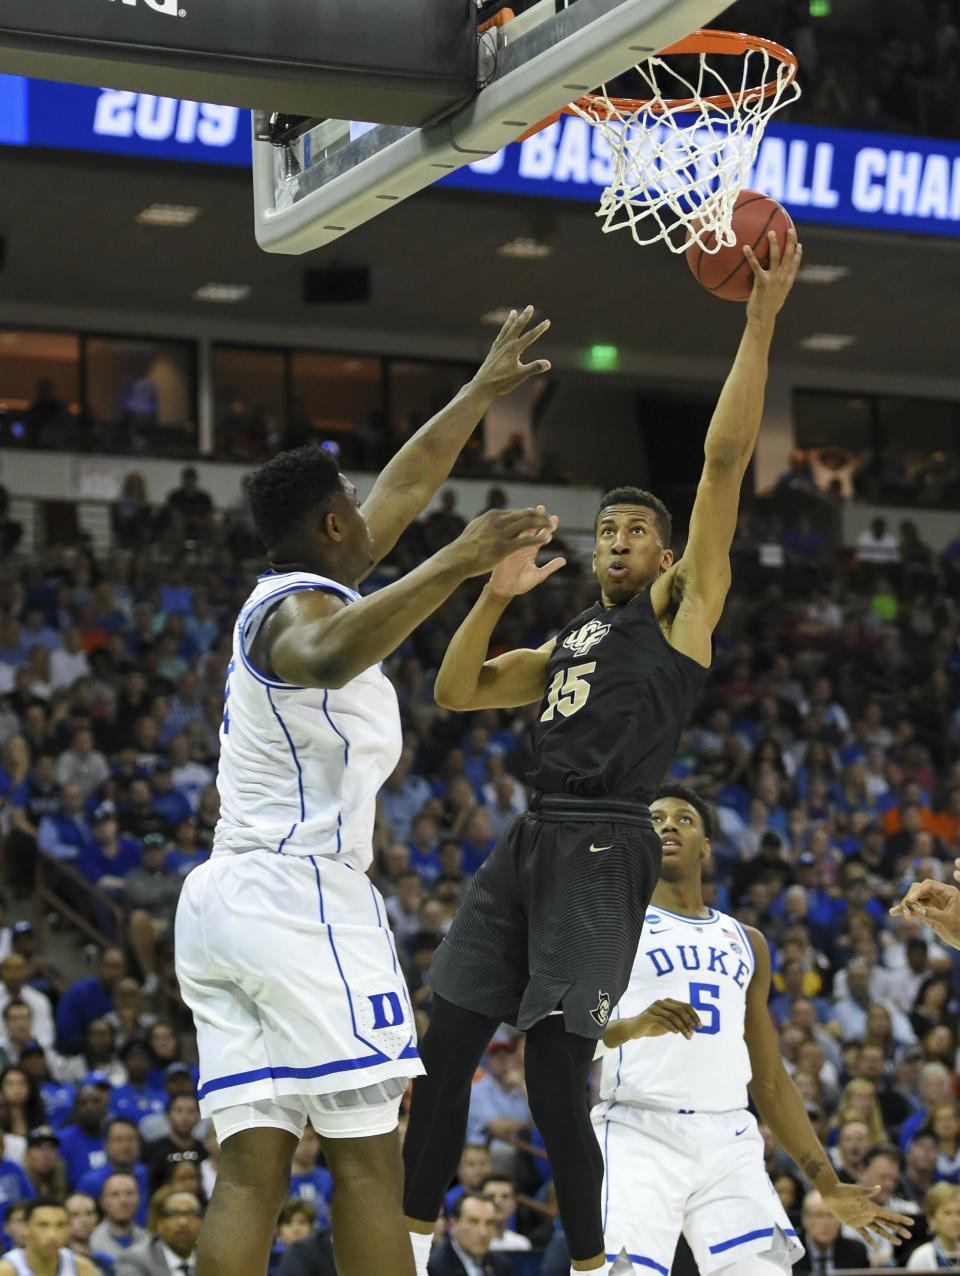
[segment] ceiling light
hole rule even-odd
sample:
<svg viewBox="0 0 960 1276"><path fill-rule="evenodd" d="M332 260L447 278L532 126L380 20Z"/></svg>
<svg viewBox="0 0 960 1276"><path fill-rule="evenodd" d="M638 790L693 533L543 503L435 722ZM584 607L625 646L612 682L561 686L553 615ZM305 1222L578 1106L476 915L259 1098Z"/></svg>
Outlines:
<svg viewBox="0 0 960 1276"><path fill-rule="evenodd" d="M833 353L841 351L854 343L856 339L853 335L830 333L815 333L803 338L800 342L801 347L808 350L820 352Z"/></svg>
<svg viewBox="0 0 960 1276"><path fill-rule="evenodd" d="M847 267L842 266L815 264L803 264L797 275L798 282L823 285L831 284L849 275L851 270Z"/></svg>
<svg viewBox="0 0 960 1276"><path fill-rule="evenodd" d="M138 223L164 227L182 228L191 225L199 216L201 212L200 207L174 204L154 203L137 214L135 219Z"/></svg>
<svg viewBox="0 0 960 1276"><path fill-rule="evenodd" d="M497 255L514 259L537 260L545 258L551 255L553 251L552 245L540 241L531 236L519 236L501 245L497 250Z"/></svg>
<svg viewBox="0 0 960 1276"><path fill-rule="evenodd" d="M195 290L192 295L195 300L219 303L236 303L246 299L252 293L251 285L230 284L211 282Z"/></svg>

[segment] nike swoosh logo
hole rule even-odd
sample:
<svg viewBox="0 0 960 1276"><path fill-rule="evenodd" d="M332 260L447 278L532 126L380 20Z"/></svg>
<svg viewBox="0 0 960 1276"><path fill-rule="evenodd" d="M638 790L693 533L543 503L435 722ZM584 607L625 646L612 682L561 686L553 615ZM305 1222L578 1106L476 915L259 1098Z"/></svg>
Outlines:
<svg viewBox="0 0 960 1276"><path fill-rule="evenodd" d="M590 844L589 849L590 853L595 853L607 850L611 848L613 844L606 846L598 846L594 844Z"/></svg>
<svg viewBox="0 0 960 1276"><path fill-rule="evenodd" d="M736 1137L740 1135L746 1131L749 1127L742 1127L744 1128L735 1132L735 1137Z"/></svg>

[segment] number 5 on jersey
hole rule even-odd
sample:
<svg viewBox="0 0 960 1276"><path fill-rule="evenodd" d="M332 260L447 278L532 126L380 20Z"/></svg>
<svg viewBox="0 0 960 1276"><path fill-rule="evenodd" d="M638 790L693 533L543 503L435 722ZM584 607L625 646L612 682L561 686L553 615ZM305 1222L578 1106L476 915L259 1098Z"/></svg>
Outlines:
<svg viewBox="0 0 960 1276"><path fill-rule="evenodd" d="M555 676L548 691L546 707L540 717L541 722L553 721L558 710L564 717L570 717L583 707L590 693L590 686L585 677L596 670L596 662L588 662L559 671Z"/></svg>

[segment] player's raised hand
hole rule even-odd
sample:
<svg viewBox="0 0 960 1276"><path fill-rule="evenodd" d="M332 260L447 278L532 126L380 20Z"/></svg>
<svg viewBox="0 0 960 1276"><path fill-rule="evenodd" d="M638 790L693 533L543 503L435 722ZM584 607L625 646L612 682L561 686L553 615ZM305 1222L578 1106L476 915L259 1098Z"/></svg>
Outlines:
<svg viewBox="0 0 960 1276"><path fill-rule="evenodd" d="M473 380L473 384L494 397L508 393L532 376L550 371L551 364L546 358L522 364L521 355L550 327L550 320L545 320L530 329L525 328L535 312L532 305L519 312L512 310Z"/></svg>
<svg viewBox="0 0 960 1276"><path fill-rule="evenodd" d="M960 948L960 891L948 884L929 879L912 884L902 901L890 908L890 913L895 916L915 917L925 923L940 937L955 948ZM960 881L960 871L954 871L954 878ZM960 859L954 862L960 869Z"/></svg>
<svg viewBox="0 0 960 1276"><path fill-rule="evenodd" d="M747 318L771 322L782 307L794 283L802 258L802 247L798 242L795 229L791 228L787 232L782 254L776 232L769 233L770 253L768 268L763 270L751 246L744 245L743 251L753 271L754 281L747 303Z"/></svg>
<svg viewBox="0 0 960 1276"><path fill-rule="evenodd" d="M495 509L487 511L471 521L457 539L447 549L457 556L467 576L480 575L492 570L500 561L517 552L530 549L535 553L551 539L557 520L545 512L543 506L516 511Z"/></svg>
<svg viewBox="0 0 960 1276"><path fill-rule="evenodd" d="M566 558L559 556L542 565L536 563L539 550L546 541L538 545L528 546L513 553L497 565L491 577L490 588L494 595L504 598L511 598L528 592L566 564ZM552 516L552 530L556 529L558 518ZM536 510L545 513L545 506L539 505Z"/></svg>
<svg viewBox="0 0 960 1276"><path fill-rule="evenodd" d="M909 1216L893 1212L882 1207L875 1199L881 1188L877 1186L869 1188L848 1184L838 1183L833 1188L821 1193L824 1205L840 1222L856 1230L869 1246L877 1248L881 1238L889 1241L896 1245L910 1238L914 1220Z"/></svg>

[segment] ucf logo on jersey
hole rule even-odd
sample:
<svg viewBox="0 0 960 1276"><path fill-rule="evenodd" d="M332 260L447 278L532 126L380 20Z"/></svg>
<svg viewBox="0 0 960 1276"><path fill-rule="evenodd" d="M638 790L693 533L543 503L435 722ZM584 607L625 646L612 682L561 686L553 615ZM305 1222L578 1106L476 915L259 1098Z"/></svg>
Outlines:
<svg viewBox="0 0 960 1276"><path fill-rule="evenodd" d="M578 656L582 657L605 636L610 629L610 623L603 623L597 620L590 620L577 631L566 638L563 643L564 647L571 650Z"/></svg>

